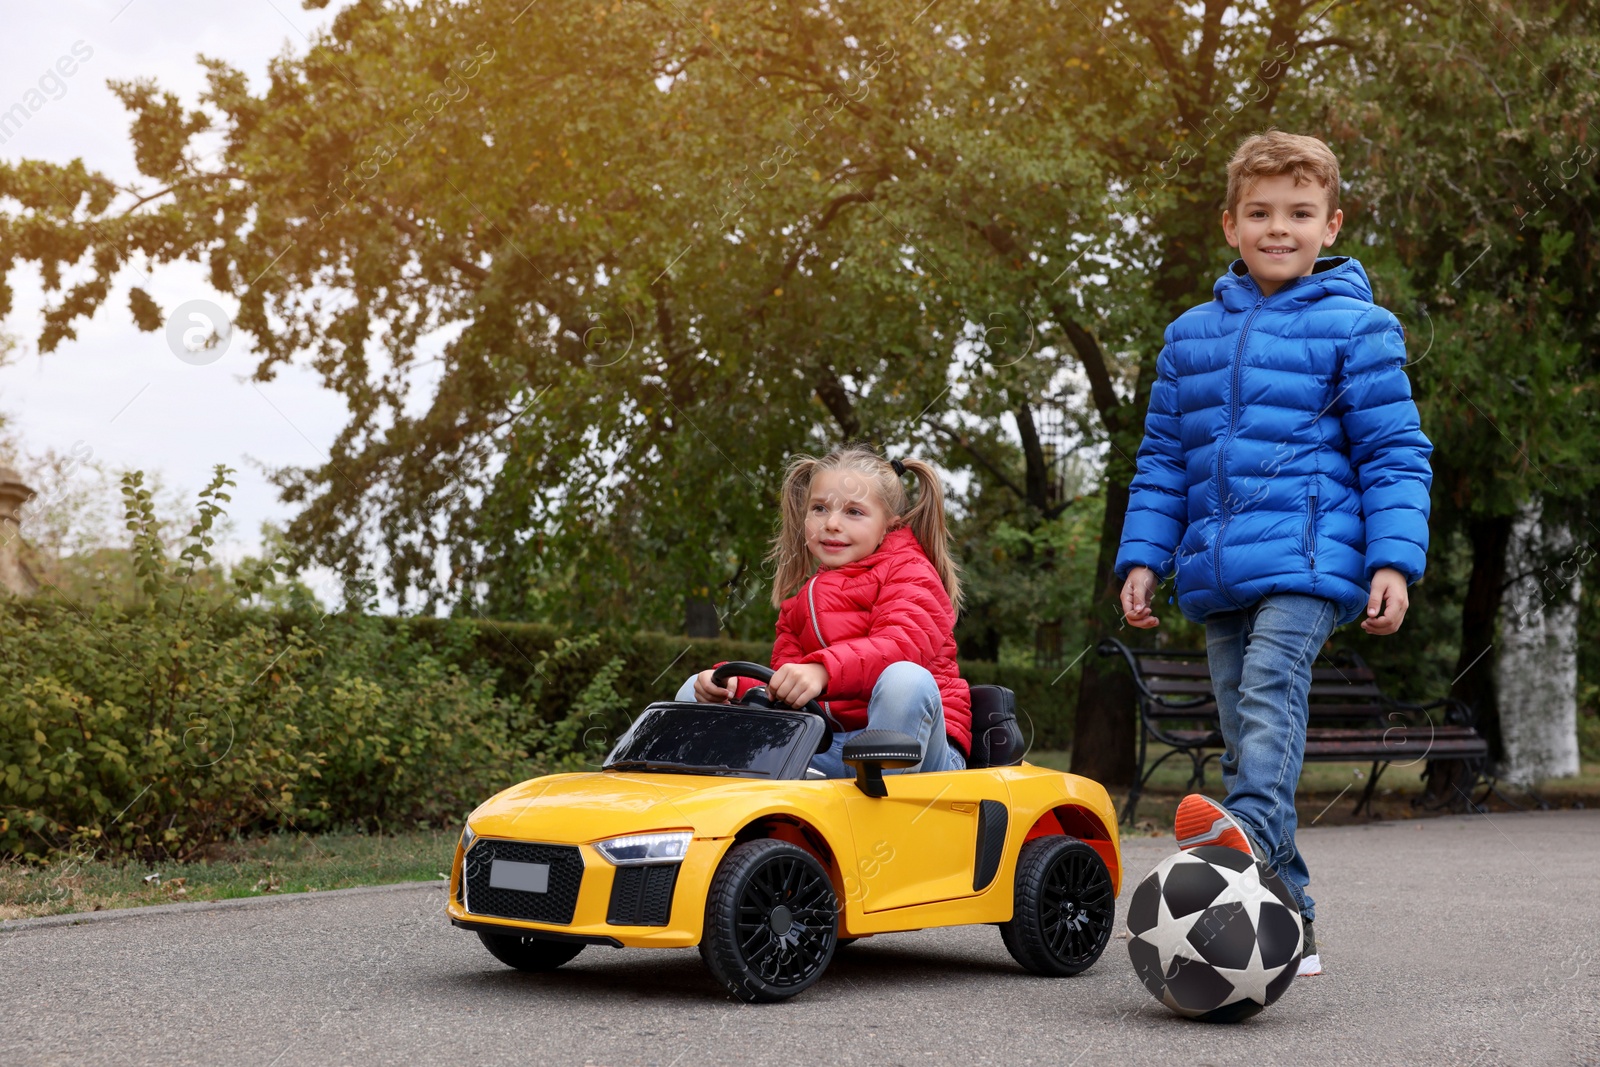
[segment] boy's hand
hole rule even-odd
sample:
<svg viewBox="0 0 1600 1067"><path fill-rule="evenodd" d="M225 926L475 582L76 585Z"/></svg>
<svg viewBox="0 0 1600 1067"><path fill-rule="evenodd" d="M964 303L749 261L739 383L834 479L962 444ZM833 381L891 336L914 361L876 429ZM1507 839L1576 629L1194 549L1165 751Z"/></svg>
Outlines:
<svg viewBox="0 0 1600 1067"><path fill-rule="evenodd" d="M825 690L829 679L827 669L819 663L789 663L778 668L767 686L769 696L797 709L814 699Z"/></svg>
<svg viewBox="0 0 1600 1067"><path fill-rule="evenodd" d="M1374 635L1386 635L1395 633L1401 626L1409 605L1406 579L1400 572L1392 568L1381 568L1372 576L1370 596L1365 618L1360 625L1363 630Z"/></svg>
<svg viewBox="0 0 1600 1067"><path fill-rule="evenodd" d="M737 682L735 678L730 677L725 685L719 686L712 682L713 670L709 669L699 673L696 677L694 689L696 701L708 703L729 703L737 694Z"/></svg>
<svg viewBox="0 0 1600 1067"><path fill-rule="evenodd" d="M1125 619L1129 625L1139 628L1152 628L1159 625L1159 619L1151 613L1151 600L1158 581L1154 570L1137 565L1129 572L1121 593L1121 603Z"/></svg>

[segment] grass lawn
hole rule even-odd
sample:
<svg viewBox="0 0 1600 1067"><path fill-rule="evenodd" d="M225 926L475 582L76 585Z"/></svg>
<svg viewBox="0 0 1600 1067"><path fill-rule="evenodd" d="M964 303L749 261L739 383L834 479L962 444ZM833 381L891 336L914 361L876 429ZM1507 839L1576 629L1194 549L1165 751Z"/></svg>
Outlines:
<svg viewBox="0 0 1600 1067"><path fill-rule="evenodd" d="M1372 763L1305 763L1295 800L1301 826L1342 825L1369 821L1366 812L1354 817L1351 812L1364 789ZM1163 836L1171 833L1177 804L1186 793L1191 764L1184 756L1176 756L1162 766L1147 785L1138 805L1138 821L1129 834ZM1413 805L1424 794L1423 761L1410 766L1391 765L1382 772L1372 803L1374 819L1413 819L1439 814ZM1584 763L1579 777L1536 783L1535 790L1552 808L1590 807L1600 805L1600 763ZM1071 753L1059 750L1030 751L1027 762L1067 771ZM1204 784L1199 791L1219 799L1224 796L1215 759L1207 765ZM1502 786L1502 792L1518 805L1533 807L1529 794L1515 787ZM1491 812L1517 810L1495 797L1487 804ZM1112 797L1120 812L1127 795L1126 789L1112 789ZM1165 751L1152 748L1151 760Z"/></svg>
<svg viewBox="0 0 1600 1067"><path fill-rule="evenodd" d="M418 831L380 836L360 833L282 834L220 846L209 858L183 864L98 861L88 857L67 857L46 865L33 867L17 863L0 863L0 920L159 904L262 896L274 893L326 890L409 881L436 880L447 876L459 830Z"/></svg>

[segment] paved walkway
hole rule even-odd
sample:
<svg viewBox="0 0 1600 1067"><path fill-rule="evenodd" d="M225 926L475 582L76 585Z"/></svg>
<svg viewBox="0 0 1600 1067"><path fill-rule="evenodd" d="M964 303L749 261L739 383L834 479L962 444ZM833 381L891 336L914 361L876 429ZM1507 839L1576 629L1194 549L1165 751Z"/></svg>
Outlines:
<svg viewBox="0 0 1600 1067"><path fill-rule="evenodd" d="M496 964L471 935L446 924L439 885L275 899L247 907L130 912L78 925L25 925L0 932L0 1064L236 1064L280 1067L333 1064L733 1064L1042 1064L1443 1065L1600 1064L1600 811L1446 818L1304 831L1319 909L1318 941L1330 974L1296 983L1280 1003L1239 1027L1212 1027L1176 1019L1149 998L1135 978L1120 937L1087 975L1065 980L1036 979L1014 966L992 926L878 937L843 950L821 983L788 1005L738 1006L713 986L694 950L590 950L550 977L523 975ZM1128 842L1124 907L1133 883L1172 849L1169 843L1140 839Z"/></svg>

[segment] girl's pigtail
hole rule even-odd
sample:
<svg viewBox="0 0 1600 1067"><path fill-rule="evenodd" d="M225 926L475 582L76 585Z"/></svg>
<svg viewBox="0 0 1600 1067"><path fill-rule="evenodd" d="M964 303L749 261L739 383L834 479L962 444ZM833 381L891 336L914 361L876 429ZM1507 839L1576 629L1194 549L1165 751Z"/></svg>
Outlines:
<svg viewBox="0 0 1600 1067"><path fill-rule="evenodd" d="M791 458L787 466L780 496L781 524L766 558L775 568L770 602L778 608L809 576L811 560L806 546L805 519L812 477L819 460L807 455L797 454Z"/></svg>
<svg viewBox="0 0 1600 1067"><path fill-rule="evenodd" d="M945 587L955 609L959 613L962 603L960 570L952 552L951 537L946 521L945 501L941 482L935 469L923 461L909 458L901 461L905 470L915 475L919 488L916 502L903 518L931 562Z"/></svg>

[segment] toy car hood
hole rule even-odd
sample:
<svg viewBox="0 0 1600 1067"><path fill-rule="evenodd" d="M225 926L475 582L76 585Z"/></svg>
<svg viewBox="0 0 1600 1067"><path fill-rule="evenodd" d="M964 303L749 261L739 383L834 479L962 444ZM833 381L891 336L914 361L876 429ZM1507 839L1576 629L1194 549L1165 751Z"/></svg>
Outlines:
<svg viewBox="0 0 1600 1067"><path fill-rule="evenodd" d="M726 820L727 802L747 793L771 792L771 784L746 778L608 771L547 776L519 784L492 797L468 817L473 830L481 836L577 844L630 833L674 829L691 829L702 835L729 832L718 824ZM734 804L735 811L756 811L767 797L751 796L747 804ZM711 812L723 810L722 820Z"/></svg>

